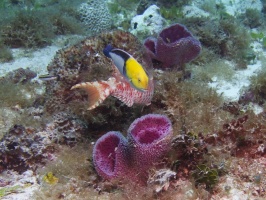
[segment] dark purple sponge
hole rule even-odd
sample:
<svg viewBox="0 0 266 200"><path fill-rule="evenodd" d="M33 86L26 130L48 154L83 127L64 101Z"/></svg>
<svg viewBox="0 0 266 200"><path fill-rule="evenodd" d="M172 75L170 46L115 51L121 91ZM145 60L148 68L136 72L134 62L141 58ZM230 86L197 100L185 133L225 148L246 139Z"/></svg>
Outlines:
<svg viewBox="0 0 266 200"><path fill-rule="evenodd" d="M128 130L128 142L130 150L132 153L132 159L136 168L144 171L150 168L153 163L158 162L161 157L170 149L170 144L173 134L172 125L170 121L166 116L157 114L149 114L135 120L130 126Z"/></svg>
<svg viewBox="0 0 266 200"><path fill-rule="evenodd" d="M180 24L175 24L171 26L162 30L159 35L157 39L152 37L147 38L144 42L144 45L150 57L161 62L163 68L167 68L171 67L175 65L183 65L183 64L191 61L196 58L199 54L201 50L201 45L199 41L190 33L186 27Z"/></svg>
<svg viewBox="0 0 266 200"><path fill-rule="evenodd" d="M95 168L99 175L104 178L108 180L114 179L117 178L124 176L127 172L128 167L128 163L126 158L127 154L127 142L124 136L119 132L112 131L107 133L97 140L93 150L93 160Z"/></svg>

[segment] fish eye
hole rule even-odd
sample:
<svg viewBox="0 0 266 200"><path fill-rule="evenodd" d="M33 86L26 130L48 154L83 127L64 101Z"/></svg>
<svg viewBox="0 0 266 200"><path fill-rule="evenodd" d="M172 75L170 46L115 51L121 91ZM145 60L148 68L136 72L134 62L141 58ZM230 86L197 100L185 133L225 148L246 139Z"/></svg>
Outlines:
<svg viewBox="0 0 266 200"><path fill-rule="evenodd" d="M138 78L138 82L141 83L141 79Z"/></svg>

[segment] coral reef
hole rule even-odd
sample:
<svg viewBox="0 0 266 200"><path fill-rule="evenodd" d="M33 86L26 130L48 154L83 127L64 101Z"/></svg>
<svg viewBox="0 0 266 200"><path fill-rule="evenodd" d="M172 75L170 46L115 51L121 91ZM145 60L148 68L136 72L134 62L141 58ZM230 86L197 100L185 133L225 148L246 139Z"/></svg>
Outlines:
<svg viewBox="0 0 266 200"><path fill-rule="evenodd" d="M63 144L67 144L69 146L73 146L84 139L84 135L85 135L87 129L87 125L72 114L67 113L63 112L60 112L53 115L53 119L52 122L48 123L46 126L46 131L48 132L50 140L55 143Z"/></svg>
<svg viewBox="0 0 266 200"><path fill-rule="evenodd" d="M138 38L143 39L148 36L158 34L159 31L163 28L166 23L165 18L164 20L160 14L159 9L160 8L155 5L150 5L152 6L148 7L142 15L136 15L136 16L132 18L130 32L138 37Z"/></svg>
<svg viewBox="0 0 266 200"><path fill-rule="evenodd" d="M86 29L88 30L90 34L96 34L101 32L102 31L110 29L112 25L112 19L110 14L105 0L89 0L85 3L82 3L79 8L78 10L80 17L81 21L86 25Z"/></svg>
<svg viewBox="0 0 266 200"><path fill-rule="evenodd" d="M10 81L10 82L15 84L19 83L23 84L29 82L38 75L37 74L37 73L33 71L28 68L24 69L23 68L19 68L17 69L12 71L6 74L6 76L1 78L0 81L1 82L6 81Z"/></svg>
<svg viewBox="0 0 266 200"><path fill-rule="evenodd" d="M95 144L93 152L93 160L97 173L104 178L110 180L117 178L121 179L127 177L131 180L143 183L147 182L147 170L154 164L159 161L160 158L167 153L170 148L170 143L173 132L170 120L163 115L149 114L135 120L130 126L128 130L127 141L122 134L118 132L109 132L101 137Z"/></svg>
<svg viewBox="0 0 266 200"><path fill-rule="evenodd" d="M169 68L177 65L181 66L185 63L189 62L194 59L198 56L201 50L201 45L199 41L195 38L192 35L187 29L186 27L180 24L175 24L166 28L161 31L157 39L152 37L147 38L144 43L146 49L151 58L157 60L161 62L162 68Z"/></svg>
<svg viewBox="0 0 266 200"><path fill-rule="evenodd" d="M86 121L91 132L98 132L101 130L105 132L109 130L122 130L129 124L128 120L132 120L140 115L141 107L137 106L130 108L113 98L108 98L100 105L95 109L89 112L87 110L89 104L87 100L89 98L85 91L70 90L73 85L80 83L107 80L113 75L112 70L112 61L105 56L102 52L107 44L111 44L115 47L122 49L128 52L149 71L152 67L148 57L144 55L141 43L137 39L136 37L129 33L117 30L113 31L105 32L97 36L88 38L82 41L77 44L58 51L55 57L48 66L47 68L50 75L58 77L58 80L47 81L44 83L46 86L44 109L50 114L62 111L75 113L81 120Z"/></svg>
<svg viewBox="0 0 266 200"><path fill-rule="evenodd" d="M0 144L0 173L7 169L11 170L11 169L21 173L25 171L30 168L34 170L37 164L43 163L45 158L48 158L50 153L54 153L54 147L48 143L47 145L47 140L49 141L48 137L42 134L44 133L42 132L31 134L31 130L27 129L23 126L19 125L14 125L5 136L1 139Z"/></svg>
<svg viewBox="0 0 266 200"><path fill-rule="evenodd" d="M186 5L189 0L178 1L150 0L136 1L111 0L105 3L113 6L112 14L117 16L124 24L120 26L127 29L133 15L140 14L153 3L164 8L161 14L171 22L178 22L186 25L187 29L179 24L170 27L178 26L180 30L199 37L201 45L201 56L185 66L186 71L168 70L151 69L152 65L148 54L152 55L153 66L162 68L182 65L185 63L170 64L164 67L163 60L156 60L158 39L152 39L150 43L150 52L131 34L121 31L111 31L102 33L60 50L48 66L48 73L56 79L44 82L46 93L41 93L42 85L33 79L37 74L27 69L18 69L0 78L0 173L0 197L12 199L14 193L25 194L29 188L35 189L35 194L27 199L121 199L240 199L265 199L266 193L266 158L265 65L264 54L262 50L265 37L262 16L256 6L266 2L257 0L245 3L251 7L240 9L241 15L230 16L228 4L224 5L220 2L242 5L244 1L211 1L194 1L189 9ZM87 110L92 97L82 90L71 90L72 85L107 83L103 80L113 80L114 74L111 61L103 55L102 51L108 43L128 52L147 68L153 76L156 86L149 106L134 105L131 107L111 96L92 110ZM47 43L42 43L27 41L24 45L20 41L16 44L32 47L49 44L54 35L73 33L76 28L73 24L78 17L76 7L70 7L66 0L24 0L0 1L0 7L9 10L6 2L11 2L19 10L28 10L30 15L36 12L51 24L52 38L41 35L42 39L47 39ZM260 64L262 69L257 75L251 78L251 85L245 89L241 98L227 101L225 94L221 95L218 90L210 87L212 83L227 82L232 79L237 83L242 77L240 72L254 72ZM171 31L167 29L165 33L159 36L166 45L174 43ZM10 22L9 15L0 19L0 31ZM253 110L254 105L260 106L261 111L258 115ZM41 13L52 6L56 7L50 12ZM121 130L127 137L118 132L108 130ZM237 70L248 65L248 70ZM25 24L30 25L30 20L25 20ZM27 31L18 26L18 31ZM30 30L39 26L29 26ZM255 43L250 43L250 35ZM198 10L194 9L196 5L200 5ZM198 15L190 18L191 13ZM250 34L249 29L256 27ZM104 94L111 92L105 89ZM77 0L75 6L82 0ZM54 13L60 7L60 12ZM62 3L67 4L63 9ZM32 20L35 24L39 20ZM236 74L241 76L236 79Z"/></svg>
<svg viewBox="0 0 266 200"><path fill-rule="evenodd" d="M55 150L55 143L66 144L70 146L76 145L77 141L81 141L84 136L87 127L81 122L72 115L69 115L65 113L59 113L54 116L51 122L47 124L44 128L40 130L31 126L15 125L1 138L0 143L0 156L1 160L0 165L0 171L9 170L13 170L22 173L27 170L30 169L34 171L39 164L44 164L46 160L51 158Z"/></svg>

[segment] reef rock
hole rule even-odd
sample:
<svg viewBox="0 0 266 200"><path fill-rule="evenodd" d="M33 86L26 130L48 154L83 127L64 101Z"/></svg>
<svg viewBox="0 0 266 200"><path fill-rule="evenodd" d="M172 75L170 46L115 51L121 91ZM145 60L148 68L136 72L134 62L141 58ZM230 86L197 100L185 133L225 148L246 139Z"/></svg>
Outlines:
<svg viewBox="0 0 266 200"><path fill-rule="evenodd" d="M160 8L155 5L150 5L152 6L148 7L142 15L138 15L134 17L133 18L131 21L131 28L130 32L135 35L139 37L144 37L150 35L158 34L159 32L163 27L166 23L165 19L160 15L159 9Z"/></svg>

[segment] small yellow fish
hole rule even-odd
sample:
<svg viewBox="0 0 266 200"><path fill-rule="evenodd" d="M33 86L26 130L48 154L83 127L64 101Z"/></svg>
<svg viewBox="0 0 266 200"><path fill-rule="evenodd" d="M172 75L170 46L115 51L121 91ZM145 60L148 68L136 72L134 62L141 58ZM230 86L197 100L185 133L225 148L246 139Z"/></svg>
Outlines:
<svg viewBox="0 0 266 200"><path fill-rule="evenodd" d="M111 45L107 45L107 46L103 51L103 52L107 57L111 58L115 65L123 76L125 77L134 88L142 92L147 90L148 89L149 81L149 77L147 73L144 69L142 65L128 53L123 50L115 48L114 49Z"/></svg>
<svg viewBox="0 0 266 200"><path fill-rule="evenodd" d="M47 183L52 185L57 183L59 179L58 178L54 176L52 172L48 172L43 178L43 180Z"/></svg>

